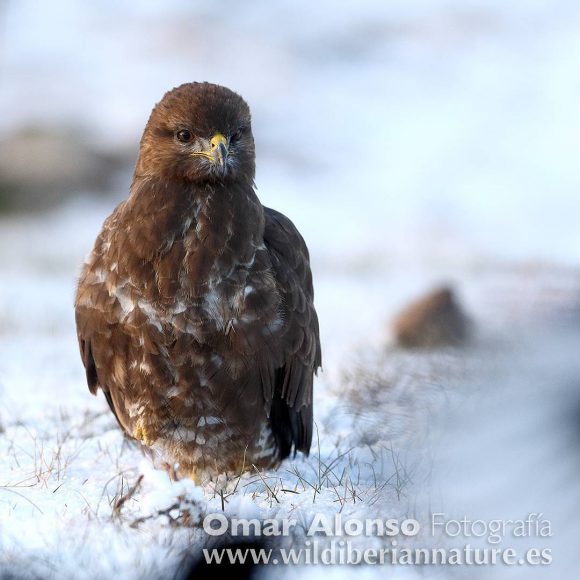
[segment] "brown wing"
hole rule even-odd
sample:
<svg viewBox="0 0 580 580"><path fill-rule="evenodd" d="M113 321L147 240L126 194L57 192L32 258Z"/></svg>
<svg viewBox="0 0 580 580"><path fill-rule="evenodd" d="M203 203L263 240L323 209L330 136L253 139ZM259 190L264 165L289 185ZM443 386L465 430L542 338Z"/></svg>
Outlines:
<svg viewBox="0 0 580 580"><path fill-rule="evenodd" d="M75 318L81 358L85 368L88 387L92 394L96 394L98 389L102 389L108 404L121 428L128 432L126 425L123 425L122 416L123 402L115 399L122 398L123 392L111 388L115 352L127 346L119 344L120 335L115 330L118 320L118 306L95 274L95 268L105 267L101 253L106 233L115 225L116 211L105 221L103 229L97 238L94 248L89 258L89 262L93 267L86 264L80 277L75 303Z"/></svg>
<svg viewBox="0 0 580 580"><path fill-rule="evenodd" d="M270 255L278 290L282 299L282 315L284 322L284 333L281 339L284 346L284 365L277 369L267 369L261 373L266 404L271 404L270 411L271 426L279 447L281 458L287 457L293 448L308 454L311 445L313 419L312 404L313 377L321 364L321 353L318 320L313 303L313 289L308 250L302 237L292 222L282 214L270 208L264 208L265 220L264 241Z"/></svg>
<svg viewBox="0 0 580 580"><path fill-rule="evenodd" d="M105 334L93 331L93 322L87 310L83 308L78 308L76 312L77 332L82 361L85 367L87 382L90 392L95 395L100 387L105 395L106 400L120 427L129 434L128 430L121 420L120 415L124 404L115 401L109 387L109 381L104 377L99 377L96 364L94 350L100 351L100 358L108 361L112 360L113 351ZM122 396L122 391L117 391L117 399ZM103 352L106 350L110 352Z"/></svg>
<svg viewBox="0 0 580 580"><path fill-rule="evenodd" d="M95 326L95 320L92 320L94 315L88 309L81 307L77 307L76 314L77 333L82 361L85 368L87 383L90 391L94 396L101 387L110 408L120 426L124 429L124 427L120 420L118 412L104 377L99 378L94 351L96 349L101 351L101 358L108 359L112 359L111 355L103 352L103 350L112 348L108 344L107 333L101 333Z"/></svg>

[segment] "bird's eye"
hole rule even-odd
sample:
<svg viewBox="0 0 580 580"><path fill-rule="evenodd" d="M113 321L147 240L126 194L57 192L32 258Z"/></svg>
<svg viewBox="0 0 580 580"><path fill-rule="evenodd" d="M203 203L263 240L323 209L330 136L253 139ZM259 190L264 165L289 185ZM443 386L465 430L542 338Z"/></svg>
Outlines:
<svg viewBox="0 0 580 580"><path fill-rule="evenodd" d="M187 143L191 141L192 139L192 135L190 131L186 129L182 129L176 133L176 137L180 142Z"/></svg>

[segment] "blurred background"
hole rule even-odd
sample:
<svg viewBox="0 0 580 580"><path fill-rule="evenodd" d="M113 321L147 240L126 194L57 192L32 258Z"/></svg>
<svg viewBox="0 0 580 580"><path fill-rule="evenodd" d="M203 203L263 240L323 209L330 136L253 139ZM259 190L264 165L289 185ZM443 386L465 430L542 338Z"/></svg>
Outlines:
<svg viewBox="0 0 580 580"><path fill-rule="evenodd" d="M348 2L339 0L167 1L0 0L0 396L0 432L11 416L32 424L49 409L86 410L90 404L76 345L73 310L76 276L106 216L128 193L140 136L151 110L167 90L184 82L205 80L225 85L242 95L251 106L257 151L257 184L260 201L288 215L303 233L311 252L324 356L324 374L317 386L317 412L321 418L337 402L330 397L345 369L364 350L392 339L389 321L408 300L439 283L449 284L488 334L498 328L512 332L538 314L578 303L580 247L580 3L575 0L363 0ZM537 463L527 447L515 452ZM560 383L577 387L577 375ZM515 395L525 397L527 384Z"/></svg>
<svg viewBox="0 0 580 580"><path fill-rule="evenodd" d="M0 180L2 208L32 210L49 207L65 196L110 189L116 168L131 170L142 129L152 107L168 89L187 81L206 80L226 85L241 93L251 105L258 148L258 187L265 202L285 204L299 216L305 213L310 240L323 229L329 253L334 241L351 239L354 252L398 243L397 254L432 238L453 254L497 252L509 257L576 261L580 256L580 233L573 222L578 206L577 154L580 149L580 67L580 5L572 0L505 2L498 0L440 1L406 0L346 2L258 1L242 5L233 1L99 2L2 0L0 18L0 133ZM127 174L113 184L117 197L126 195L129 180Z"/></svg>
<svg viewBox="0 0 580 580"><path fill-rule="evenodd" d="M463 278L488 264L529 268L547 263L567 268L580 260L578 152L580 148L580 4L572 0L505 2L498 0L406 0L345 2L259 1L243 4L233 1L99 2L6 0L0 1L0 254L4 327L17 325L20 304L46 312L42 299L26 301L30 279L40 266L57 274L57 263L66 262L65 280L88 251L103 220L117 201L127 195L141 132L153 106L171 87L196 79L224 84L240 93L251 105L257 149L257 186L261 200L292 217L311 247L324 309L348 309L355 296L370 305L380 299L381 311L369 307L355 316L353 336L367 336L380 313L386 316L409 295L433 281ZM71 285L62 312L69 312L73 289ZM337 330L329 327L331 344Z"/></svg>

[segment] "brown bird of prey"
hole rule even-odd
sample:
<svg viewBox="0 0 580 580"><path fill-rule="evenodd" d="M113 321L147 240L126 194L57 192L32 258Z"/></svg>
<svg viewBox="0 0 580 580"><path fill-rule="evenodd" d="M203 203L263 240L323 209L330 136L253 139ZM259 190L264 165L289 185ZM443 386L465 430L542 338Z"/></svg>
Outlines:
<svg viewBox="0 0 580 580"><path fill-rule="evenodd" d="M254 468L272 468L294 451L309 452L312 436L312 380L321 363L318 321L313 304L313 286L307 246L289 218L262 205L254 192L255 154L249 107L239 95L224 87L206 83L188 83L169 91L152 111L141 140L130 196L107 218L82 271L75 302L77 333L89 388L94 395L100 387L121 428L173 468L199 482Z"/></svg>

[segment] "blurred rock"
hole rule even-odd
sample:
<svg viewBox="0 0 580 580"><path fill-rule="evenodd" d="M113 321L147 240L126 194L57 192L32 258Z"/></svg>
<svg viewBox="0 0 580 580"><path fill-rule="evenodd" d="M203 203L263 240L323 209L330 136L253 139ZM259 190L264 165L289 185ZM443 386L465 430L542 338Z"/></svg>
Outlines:
<svg viewBox="0 0 580 580"><path fill-rule="evenodd" d="M0 141L0 211L42 210L54 206L76 192L103 192L110 189L115 177L128 161L122 155L103 153L82 139L84 131L80 128L64 130L38 129L23 129L6 137Z"/></svg>
<svg viewBox="0 0 580 580"><path fill-rule="evenodd" d="M459 304L452 289L448 287L443 287L432 292L412 303L397 316L393 324L393 331L398 344L403 347L410 348L433 348L447 346L459 346L465 344L469 338L471 323Z"/></svg>

